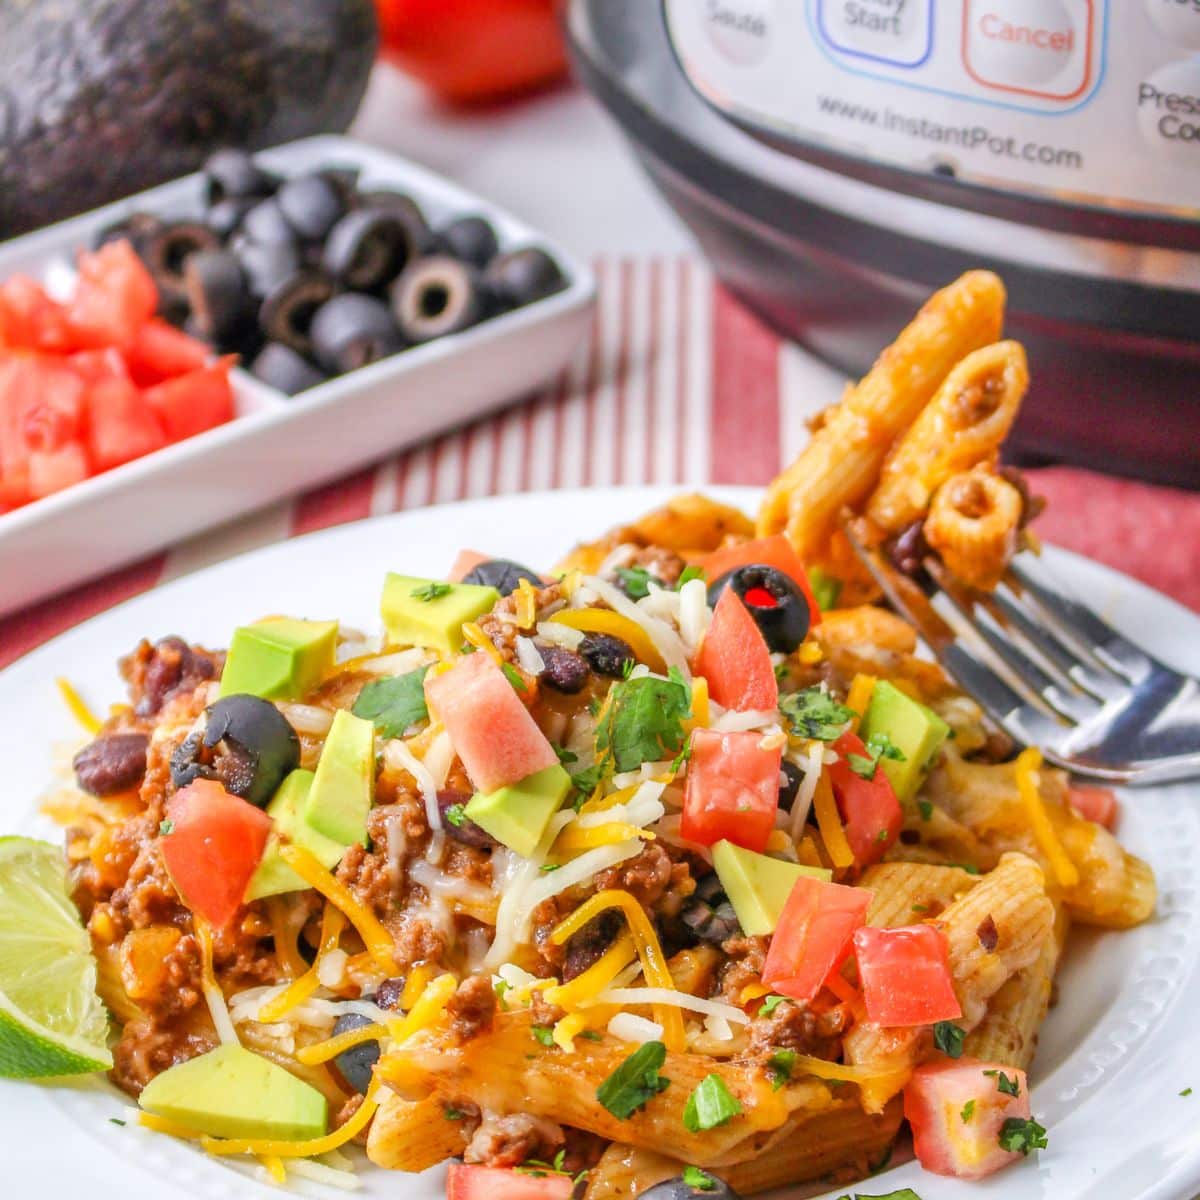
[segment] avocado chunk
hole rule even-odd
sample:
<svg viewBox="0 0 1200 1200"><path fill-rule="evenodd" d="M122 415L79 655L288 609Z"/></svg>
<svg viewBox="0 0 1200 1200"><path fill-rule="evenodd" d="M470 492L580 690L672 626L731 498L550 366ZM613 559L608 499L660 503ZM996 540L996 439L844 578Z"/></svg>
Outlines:
<svg viewBox="0 0 1200 1200"><path fill-rule="evenodd" d="M220 686L221 695L250 694L269 699L298 700L309 693L333 667L338 625L336 621L308 621L282 617L272 617L235 630L226 659Z"/></svg>
<svg viewBox="0 0 1200 1200"><path fill-rule="evenodd" d="M722 886L737 916L744 933L750 936L766 935L773 932L796 881L804 875L829 882L832 873L827 869L811 867L774 858L742 848L727 840L721 840L712 847L713 863Z"/></svg>
<svg viewBox="0 0 1200 1200"><path fill-rule="evenodd" d="M929 764L949 733L950 726L928 707L914 700L887 681L877 681L860 726L860 736L865 744L873 735L884 734L905 757L901 760L883 757L879 760L901 802L912 799L920 786Z"/></svg>
<svg viewBox="0 0 1200 1200"><path fill-rule="evenodd" d="M327 869L335 867L345 852L345 846L310 828L301 816L312 786L314 775L311 771L298 769L291 772L279 787L266 810L273 821L273 828L259 865L247 888L245 899L247 903L264 897L308 889L309 885L282 860L279 851L282 844L295 844L307 850Z"/></svg>
<svg viewBox="0 0 1200 1200"><path fill-rule="evenodd" d="M477 793L466 806L464 814L498 841L524 857L531 857L543 836L551 818L560 807L571 787L571 778L562 766L556 764L488 794Z"/></svg>
<svg viewBox="0 0 1200 1200"><path fill-rule="evenodd" d="M375 773L374 722L355 716L347 710L339 710L328 733L307 798L301 810L304 824L311 830L345 847L355 843L367 844L366 820L373 801Z"/></svg>
<svg viewBox="0 0 1200 1200"><path fill-rule="evenodd" d="M386 578L381 604L382 617L391 643L429 648L448 655L458 651L463 641L462 626L490 611L500 596L495 587L466 584L452 584L389 573Z"/></svg>
<svg viewBox="0 0 1200 1200"><path fill-rule="evenodd" d="M168 1069L152 1079L138 1099L142 1110L180 1123L199 1132L217 1137L305 1140L324 1136L327 1129L327 1102L321 1093L274 1063L235 1044L226 1044Z"/></svg>

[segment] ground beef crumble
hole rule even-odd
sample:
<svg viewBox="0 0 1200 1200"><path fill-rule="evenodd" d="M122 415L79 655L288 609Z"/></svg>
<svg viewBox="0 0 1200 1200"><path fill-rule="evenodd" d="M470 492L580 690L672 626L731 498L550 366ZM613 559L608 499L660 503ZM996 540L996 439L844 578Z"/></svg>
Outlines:
<svg viewBox="0 0 1200 1200"><path fill-rule="evenodd" d="M484 1118L465 1149L463 1161L497 1167L514 1167L532 1159L549 1163L566 1142L562 1126L545 1118L522 1113L503 1116L491 1116Z"/></svg>
<svg viewBox="0 0 1200 1200"><path fill-rule="evenodd" d="M515 622L519 602L517 593L498 599L491 612L479 619L479 627L500 653L503 659L510 663L517 663L516 638L521 635L529 635L533 630L519 628ZM535 591L538 615L552 605L558 604L565 599L561 585L556 582Z"/></svg>
<svg viewBox="0 0 1200 1200"><path fill-rule="evenodd" d="M468 1041L491 1030L497 1007L496 995L489 978L485 976L470 976L462 981L448 1003L447 1010L450 1016L454 1035L461 1041Z"/></svg>
<svg viewBox="0 0 1200 1200"><path fill-rule="evenodd" d="M837 1005L825 1012L817 1013L802 1002L787 1000L778 1004L768 1015L755 1017L750 1026L750 1053L758 1055L769 1055L776 1050L785 1049L814 1057L831 1059L837 1056L840 1048L839 1038L848 1024L848 1015L843 1005Z"/></svg>
<svg viewBox="0 0 1200 1200"><path fill-rule="evenodd" d="M740 934L723 942L720 948L729 960L722 966L719 979L719 992L722 998L735 1005L740 1005L741 992L749 985L760 983L767 950L767 939L760 936L745 936Z"/></svg>

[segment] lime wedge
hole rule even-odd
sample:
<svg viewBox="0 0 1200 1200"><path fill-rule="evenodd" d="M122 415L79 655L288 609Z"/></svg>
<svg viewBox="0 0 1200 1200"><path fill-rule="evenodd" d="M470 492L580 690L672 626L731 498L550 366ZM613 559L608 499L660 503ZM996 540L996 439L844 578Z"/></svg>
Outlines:
<svg viewBox="0 0 1200 1200"><path fill-rule="evenodd" d="M61 849L46 843L19 837L0 838L0 1077L29 1078L88 1073L108 1069L113 1063L107 1047L108 1021L106 1010L96 994L96 965L91 953L89 938L68 895Z"/></svg>

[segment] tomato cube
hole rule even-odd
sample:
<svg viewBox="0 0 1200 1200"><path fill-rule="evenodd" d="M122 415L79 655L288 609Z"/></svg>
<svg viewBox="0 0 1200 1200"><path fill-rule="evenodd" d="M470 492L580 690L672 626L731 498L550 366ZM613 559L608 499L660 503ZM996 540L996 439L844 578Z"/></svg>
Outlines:
<svg viewBox="0 0 1200 1200"><path fill-rule="evenodd" d="M446 1183L447 1200L569 1200L573 1190L573 1179L568 1175L548 1172L535 1175L519 1170L458 1163L450 1163Z"/></svg>
<svg viewBox="0 0 1200 1200"><path fill-rule="evenodd" d="M782 748L762 749L762 735L755 732L721 732L700 728L692 734L681 828L682 837L707 846L724 839L761 854L774 827L777 812Z"/></svg>
<svg viewBox="0 0 1200 1200"><path fill-rule="evenodd" d="M882 1027L900 1027L924 1025L960 1017L963 1011L954 990L948 962L948 947L944 934L931 923L912 926L884 929L863 926L854 933L854 948L865 1005L869 1021Z"/></svg>
<svg viewBox="0 0 1200 1200"><path fill-rule="evenodd" d="M849 731L832 744L840 758L828 767L829 777L844 825L846 837L860 869L879 860L887 849L897 840L903 821L903 812L887 773L877 763L873 776L867 779L857 774L849 760L851 755L866 758L868 753L862 741Z"/></svg>
<svg viewBox="0 0 1200 1200"><path fill-rule="evenodd" d="M125 351L129 375L139 387L148 387L202 369L209 361L212 353L205 344L189 336L160 318L152 318L138 330L132 342Z"/></svg>
<svg viewBox="0 0 1200 1200"><path fill-rule="evenodd" d="M233 359L223 359L210 365L156 385L144 392L144 399L157 416L169 443L198 434L233 419L233 396L228 375Z"/></svg>
<svg viewBox="0 0 1200 1200"><path fill-rule="evenodd" d="M0 284L0 347L39 350L60 353L73 348L74 340L68 325L65 308L48 295L42 286L26 276L17 275Z"/></svg>
<svg viewBox="0 0 1200 1200"><path fill-rule="evenodd" d="M1112 831L1115 825L1118 812L1118 805L1115 793L1111 789L1099 787L1074 784L1068 788L1068 803L1082 817Z"/></svg>
<svg viewBox="0 0 1200 1200"><path fill-rule="evenodd" d="M130 244L124 240L107 243L94 252L81 254L78 263L79 274L74 295L67 308L67 323L76 343L81 348L127 347L133 343L139 330L154 314L158 304L158 291L153 279Z"/></svg>
<svg viewBox="0 0 1200 1200"><path fill-rule="evenodd" d="M31 498L38 499L62 490L87 478L89 474L89 465L84 447L77 442L69 442L53 450L35 450L30 453L28 467L28 485Z"/></svg>
<svg viewBox="0 0 1200 1200"><path fill-rule="evenodd" d="M93 383L88 391L88 445L96 471L104 471L166 446L166 439L156 416L134 385L126 379L111 377Z"/></svg>
<svg viewBox="0 0 1200 1200"><path fill-rule="evenodd" d="M746 606L732 588L726 587L718 600L711 624L704 636L695 660L695 672L706 679L710 697L726 708L738 711L774 711L778 702L778 686L769 650L763 636Z"/></svg>

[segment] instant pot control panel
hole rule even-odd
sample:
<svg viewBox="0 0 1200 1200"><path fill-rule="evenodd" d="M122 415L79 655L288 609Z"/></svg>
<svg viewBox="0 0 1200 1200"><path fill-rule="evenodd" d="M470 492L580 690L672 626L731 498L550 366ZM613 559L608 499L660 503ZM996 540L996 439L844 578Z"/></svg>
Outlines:
<svg viewBox="0 0 1200 1200"><path fill-rule="evenodd" d="M663 0L668 28L685 73L710 104L734 120L804 152L806 147L821 147L854 157L1025 194L1200 218L1200 0Z"/></svg>

